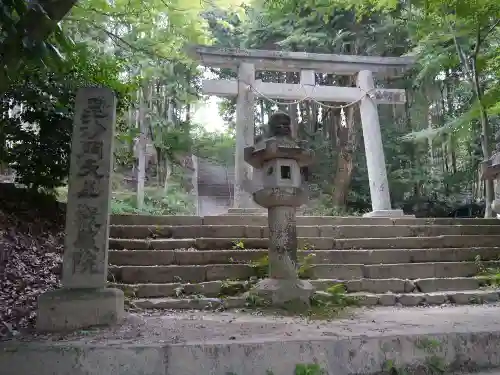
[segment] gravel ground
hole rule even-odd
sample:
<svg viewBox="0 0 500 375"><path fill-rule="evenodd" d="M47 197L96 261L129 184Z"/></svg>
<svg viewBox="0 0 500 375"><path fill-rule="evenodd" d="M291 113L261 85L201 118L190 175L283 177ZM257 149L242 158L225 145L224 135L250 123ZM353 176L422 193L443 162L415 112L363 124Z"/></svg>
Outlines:
<svg viewBox="0 0 500 375"><path fill-rule="evenodd" d="M349 337L431 333L500 331L500 304L486 305L430 307L405 308L383 307L372 309L365 308L354 310L347 317L330 321L309 321L303 318L262 315L242 311L210 312L195 311L185 312L146 312L130 314L122 325L108 328L85 330L65 335L22 334L15 338L24 341L77 341L82 343L131 344L143 344L160 345L180 343L215 342L228 340L243 341L256 341L300 339L318 339L332 337Z"/></svg>

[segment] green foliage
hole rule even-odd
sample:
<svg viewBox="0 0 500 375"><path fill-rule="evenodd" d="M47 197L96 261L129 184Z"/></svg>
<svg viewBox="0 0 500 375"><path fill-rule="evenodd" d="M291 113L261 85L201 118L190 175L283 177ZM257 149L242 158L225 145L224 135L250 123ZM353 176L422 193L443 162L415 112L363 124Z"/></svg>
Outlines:
<svg viewBox="0 0 500 375"><path fill-rule="evenodd" d="M221 284L220 292L219 297L223 298L229 296L235 296L240 295L247 291L251 288L252 284L249 280L244 282L238 281L224 280Z"/></svg>
<svg viewBox="0 0 500 375"><path fill-rule="evenodd" d="M344 285L339 283L332 286L327 289L326 292L316 292L311 299L311 308L307 315L312 319L331 319L336 317L347 308L351 306L357 306L358 302L356 299L346 294L346 289Z"/></svg>
<svg viewBox="0 0 500 375"><path fill-rule="evenodd" d="M198 157L205 158L217 164L228 167L234 165L235 137L229 132L222 132L220 133L207 131L200 126L193 128L192 135L192 150Z"/></svg>
<svg viewBox="0 0 500 375"><path fill-rule="evenodd" d="M500 286L500 267L487 267L481 259L479 255L475 259L475 263L478 270L478 276L485 281L487 285L491 286L496 288Z"/></svg>
<svg viewBox="0 0 500 375"><path fill-rule="evenodd" d="M120 64L117 60L89 50L84 46L78 44L72 51L72 55L57 72L40 68L34 69L27 67L20 71L20 77L12 83L1 99L1 109L2 115L1 134L3 141L2 161L8 163L16 172L16 181L34 189L43 188L51 190L64 184L69 170L69 156L74 110L74 97L77 88L88 85L106 86L114 89L118 99L118 115L127 105L128 86L119 81ZM22 106L22 111L17 115L9 117L9 111Z"/></svg>
<svg viewBox="0 0 500 375"><path fill-rule="evenodd" d="M327 375L327 373L319 364L313 363L298 363L300 364L296 364L295 368L294 373L293 375ZM274 375L274 372L271 370L266 370L266 371L265 375ZM237 374L233 372L229 372L225 374L228 375L237 375Z"/></svg>
<svg viewBox="0 0 500 375"><path fill-rule="evenodd" d="M245 245L243 240L241 239L239 240L237 240L233 241L233 244L232 249L237 250L235 249L239 249L241 250L245 249Z"/></svg>
<svg viewBox="0 0 500 375"><path fill-rule="evenodd" d="M113 198L111 207L113 214L131 214L166 215L191 215L195 213L195 208L192 196L188 195L176 185L171 184L166 194L160 189L153 191L146 191L145 194L144 206L141 210L137 209L137 202L135 196L129 193L124 196L117 196Z"/></svg>
<svg viewBox="0 0 500 375"><path fill-rule="evenodd" d="M300 279L307 279L311 277L311 272L313 267L313 263L315 259L316 255L315 253L311 253L304 256L299 261L300 265L297 272Z"/></svg>
<svg viewBox="0 0 500 375"><path fill-rule="evenodd" d="M268 276L269 274L269 257L270 256L266 255L265 256L258 260L253 262L250 262L250 266L254 269L254 273L256 277L260 278L264 278Z"/></svg>
<svg viewBox="0 0 500 375"><path fill-rule="evenodd" d="M321 365L313 363L315 364L297 364L295 370L294 375L326 375L326 371L319 366Z"/></svg>
<svg viewBox="0 0 500 375"><path fill-rule="evenodd" d="M2 67L0 71L0 95L4 94L4 92L19 76L20 71L27 69L45 69L49 67L53 70L58 70L65 60L58 48L71 48L71 42L64 35L58 24L60 19L50 19L57 13L61 16L68 10L74 2L70 1L59 4L59 9L53 9L56 4L33 2L27 2L23 0L10 0L2 2L0 14L0 22L2 26L0 32L0 54L2 58Z"/></svg>

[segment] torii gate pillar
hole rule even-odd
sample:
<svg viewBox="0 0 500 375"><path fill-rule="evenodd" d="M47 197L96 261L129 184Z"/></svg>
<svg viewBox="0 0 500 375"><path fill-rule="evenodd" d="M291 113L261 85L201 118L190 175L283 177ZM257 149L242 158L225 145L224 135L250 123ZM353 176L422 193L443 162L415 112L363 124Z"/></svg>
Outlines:
<svg viewBox="0 0 500 375"><path fill-rule="evenodd" d="M355 56L276 51L250 50L197 46L191 50L191 54L207 66L226 68L238 68L239 80L203 80L203 93L208 94L229 97L237 96L236 123L235 183L234 206L229 213L242 214L259 213L252 200L252 179L259 179L250 165L244 162L243 150L254 143L254 118L253 107L255 95L276 99L291 100L309 98L319 101L353 103L360 101L360 107L373 211L365 215L375 217L403 217L402 210L391 208L390 195L377 106L379 104L400 104L406 101L404 90L379 88L374 88L373 73L382 73L387 76L396 75L406 70L414 61L414 57L389 57ZM333 73L341 75L358 75L358 87L342 87L315 85L314 72ZM301 84L275 83L255 81L255 70L293 72L301 71Z"/></svg>
<svg viewBox="0 0 500 375"><path fill-rule="evenodd" d="M367 167L372 206L372 212L363 215L367 217L400 217L404 215L402 210L398 209L392 209L383 146L377 104L370 95L375 88L372 71L363 70L358 73L357 81L358 87L366 93L360 103L360 111L365 149Z"/></svg>
<svg viewBox="0 0 500 375"><path fill-rule="evenodd" d="M255 68L253 63L241 62L238 67L238 91L236 107L236 139L235 162L235 178L233 208L229 213L241 213L247 209L256 208L249 186L253 176L253 169L244 159L244 148L254 144L254 108L255 94L251 88L255 82Z"/></svg>

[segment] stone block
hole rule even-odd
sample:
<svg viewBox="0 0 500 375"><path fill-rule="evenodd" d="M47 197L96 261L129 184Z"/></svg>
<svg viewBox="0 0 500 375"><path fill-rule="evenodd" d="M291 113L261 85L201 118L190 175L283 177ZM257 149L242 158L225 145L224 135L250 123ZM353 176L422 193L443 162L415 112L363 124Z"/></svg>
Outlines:
<svg viewBox="0 0 500 375"><path fill-rule="evenodd" d="M409 280L405 280L404 285L404 292L406 293L410 293L414 291L416 287L415 283L413 281Z"/></svg>
<svg viewBox="0 0 500 375"><path fill-rule="evenodd" d="M449 298L451 302L459 305L463 305L468 304L476 298L476 294L466 293L453 293L449 295Z"/></svg>
<svg viewBox="0 0 500 375"><path fill-rule="evenodd" d="M188 251L178 250L174 252L174 263L178 265L201 265L206 264L206 260L205 251Z"/></svg>
<svg viewBox="0 0 500 375"><path fill-rule="evenodd" d="M325 290L333 286L338 284L342 284L345 285L344 281L339 280L329 279L320 279L318 280L310 280L311 284L313 285L316 290Z"/></svg>
<svg viewBox="0 0 500 375"><path fill-rule="evenodd" d="M227 297L223 299L223 306L228 309L236 308L240 308L245 306L246 305L246 301L245 298L239 297Z"/></svg>
<svg viewBox="0 0 500 375"><path fill-rule="evenodd" d="M160 283L183 282L201 282L206 281L206 266L131 266L129 267L121 267L121 278L124 283Z"/></svg>
<svg viewBox="0 0 500 375"><path fill-rule="evenodd" d="M268 226L268 220L267 216L257 215L233 215L235 216L227 215L223 215L219 216L207 216L203 217L203 225L240 225L263 226Z"/></svg>
<svg viewBox="0 0 500 375"><path fill-rule="evenodd" d="M363 217L372 218L390 218L415 217L414 215L405 215L402 210L398 209L394 209L392 210L377 210L364 214Z"/></svg>
<svg viewBox="0 0 500 375"><path fill-rule="evenodd" d="M307 237L299 237L298 240L298 248L306 250L328 250L335 249L335 238Z"/></svg>
<svg viewBox="0 0 500 375"><path fill-rule="evenodd" d="M310 305L310 300L314 292L314 288L310 282L303 280L269 279L264 279L255 285L250 292L262 298L273 306L298 311L308 308Z"/></svg>
<svg viewBox="0 0 500 375"><path fill-rule="evenodd" d="M157 236L154 238L168 238L191 239L201 237L205 227L200 225L178 225L180 226L163 227L159 226L153 230L152 234ZM167 237L168 234L171 237Z"/></svg>
<svg viewBox="0 0 500 375"><path fill-rule="evenodd" d="M434 264L414 264L409 263L405 264L397 264L375 265L369 265L365 266L365 274L367 278L380 279L389 279L393 278L408 279L414 279L426 277L429 278L434 277L435 273Z"/></svg>
<svg viewBox="0 0 500 375"><path fill-rule="evenodd" d="M382 293L391 292L395 293L404 292L405 280L399 279L363 279L359 280L350 280L346 282L346 288L348 292L359 292Z"/></svg>
<svg viewBox="0 0 500 375"><path fill-rule="evenodd" d="M359 280L349 280L345 283L346 291L350 293L354 293L359 292L363 290L363 282L360 278Z"/></svg>
<svg viewBox="0 0 500 375"><path fill-rule="evenodd" d="M235 240L239 240L239 238L231 239L233 238L199 238L195 240L196 244L195 247L200 250L217 250L232 249L234 245ZM246 249L267 249L269 242L267 238L243 238L243 243Z"/></svg>
<svg viewBox="0 0 500 375"><path fill-rule="evenodd" d="M411 255L411 250L398 249L396 250L366 250L367 254L365 259L364 264L385 264L406 263L410 263Z"/></svg>
<svg viewBox="0 0 500 375"><path fill-rule="evenodd" d="M174 251L170 250L136 251L126 251L119 250L115 251L109 251L108 256L109 263L113 265L141 266L160 265L169 265L175 263L174 256Z"/></svg>
<svg viewBox="0 0 500 375"><path fill-rule="evenodd" d="M468 277L472 277L476 275L479 271L477 264L474 262L447 262L445 263L434 263L435 269L435 277L440 278Z"/></svg>
<svg viewBox="0 0 500 375"><path fill-rule="evenodd" d="M486 302L491 303L500 301L499 300L499 295L498 291L487 291L481 294L481 296L482 302Z"/></svg>
<svg viewBox="0 0 500 375"><path fill-rule="evenodd" d="M424 301L424 296L420 294L404 294L399 296L398 297L397 299L399 303L400 303L404 306L416 306L420 304Z"/></svg>
<svg viewBox="0 0 500 375"><path fill-rule="evenodd" d="M356 298L360 306L374 306L378 304L379 302L379 296L375 294L363 293L358 293L351 295Z"/></svg>
<svg viewBox="0 0 500 375"><path fill-rule="evenodd" d="M431 294L425 294L424 297L424 303L428 304L429 305L439 305L443 304L447 302L447 296L443 293L433 293Z"/></svg>
<svg viewBox="0 0 500 375"><path fill-rule="evenodd" d="M321 234L320 233L319 227L315 226L300 226L298 227L297 228L297 236L302 237L332 237L330 236L325 236Z"/></svg>
<svg viewBox="0 0 500 375"><path fill-rule="evenodd" d="M269 235L264 236L263 234L266 227L262 226L246 226L244 230L244 237L249 238L267 238L268 236Z"/></svg>
<svg viewBox="0 0 500 375"><path fill-rule="evenodd" d="M208 297L218 297L220 293L221 289L222 281L209 281L211 282L206 282L195 284L185 284L182 286L185 294L188 295L199 294Z"/></svg>
<svg viewBox="0 0 500 375"><path fill-rule="evenodd" d="M40 331L53 331L76 330L96 326L110 325L118 323L125 317L124 306L124 295L123 291L113 288L85 289L65 289L67 288L47 292L39 296L38 301L38 310L36 328Z"/></svg>
<svg viewBox="0 0 500 375"><path fill-rule="evenodd" d="M255 273L254 269L250 265L242 264L229 264L227 265L213 265L207 266L206 277L207 281L222 280L241 280L247 279L254 275Z"/></svg>
<svg viewBox="0 0 500 375"><path fill-rule="evenodd" d="M383 294L379 296L379 298L378 303L383 306L391 306L395 305L397 300L396 295L388 293L387 294Z"/></svg>
<svg viewBox="0 0 500 375"><path fill-rule="evenodd" d="M135 294L137 298L146 298L163 297L176 296L176 290L182 287L183 284L179 283L175 283L157 284L151 283L149 284L141 284L133 286L136 289Z"/></svg>
<svg viewBox="0 0 500 375"><path fill-rule="evenodd" d="M269 228L270 227L267 226L263 227L262 234L262 238L268 238L270 233Z"/></svg>
<svg viewBox="0 0 500 375"><path fill-rule="evenodd" d="M180 238L195 238L200 236L201 226L183 226L147 225L110 225L110 238L135 239L143 239L148 238L157 239Z"/></svg>
<svg viewBox="0 0 500 375"><path fill-rule="evenodd" d="M162 298L160 299L152 299L136 300L135 305L140 308L149 309L172 309L201 310L216 309L222 305L222 300L218 298L197 298L193 299L185 298L181 299L167 298Z"/></svg>
<svg viewBox="0 0 500 375"><path fill-rule="evenodd" d="M452 292L449 293L449 298L451 302L459 305L470 304L478 304L484 302L497 302L499 298L498 291L486 291L476 290L474 291Z"/></svg>
<svg viewBox="0 0 500 375"><path fill-rule="evenodd" d="M337 250L333 250L317 251L312 250L313 253L315 253L315 262L321 264L363 264L367 259L369 252L365 251L355 251L345 250L341 251Z"/></svg>
<svg viewBox="0 0 500 375"><path fill-rule="evenodd" d="M430 279L420 279L415 281L416 284L419 290L424 293L442 291L467 290L472 290L477 289L481 286L479 280L472 278L432 278Z"/></svg>
<svg viewBox="0 0 500 375"><path fill-rule="evenodd" d="M151 239L146 240L142 239L109 239L109 248L115 250L156 250L154 249L163 250L171 250L187 248L193 248L195 245L195 239L157 239L159 240Z"/></svg>
<svg viewBox="0 0 500 375"><path fill-rule="evenodd" d="M110 215L110 221L112 225L190 225L203 225L203 218L198 216L161 216L145 215L125 214L123 215Z"/></svg>
<svg viewBox="0 0 500 375"><path fill-rule="evenodd" d="M311 271L314 278L321 279L342 279L344 280L359 279L363 277L363 265L359 264L316 264L311 267Z"/></svg>
<svg viewBox="0 0 500 375"><path fill-rule="evenodd" d="M230 208L229 207L227 215L229 216L234 215L240 216L238 215L250 215L250 216L254 215L259 216L263 215L267 215L267 211L265 208L261 207L257 207L255 208Z"/></svg>
<svg viewBox="0 0 500 375"><path fill-rule="evenodd" d="M247 263L252 261L256 261L262 258L268 254L268 250L261 249L263 250L235 250L203 251L204 264L213 264L236 263Z"/></svg>
<svg viewBox="0 0 500 375"><path fill-rule="evenodd" d="M230 238L236 240L246 237L245 231L247 227L238 225L211 225L209 226L205 226L201 227L201 232L199 237L218 238Z"/></svg>

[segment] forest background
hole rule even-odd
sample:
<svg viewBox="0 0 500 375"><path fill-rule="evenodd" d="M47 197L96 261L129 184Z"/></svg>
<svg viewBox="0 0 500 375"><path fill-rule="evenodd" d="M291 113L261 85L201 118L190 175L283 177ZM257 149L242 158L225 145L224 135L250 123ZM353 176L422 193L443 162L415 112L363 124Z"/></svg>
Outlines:
<svg viewBox="0 0 500 375"><path fill-rule="evenodd" d="M134 0L79 0L62 20L63 11L52 12L32 2L9 0L2 3L0 45L3 64L0 80L1 99L0 158L3 172L15 171L17 183L65 198L75 90L89 84L110 86L118 95L117 138L113 184L113 211L117 213L192 214L196 208L185 157L193 154L231 170L234 165L235 100L222 99L218 110L226 125L222 130L209 131L211 119L193 115L204 99L200 92L201 79L207 72L186 56L185 47L196 44L243 48L379 56L415 55L418 63L404 76L378 82L380 86L407 89L407 105L378 106L393 205L423 216L447 216L459 207L483 207L493 199L493 183L480 180L480 163L490 157L500 143L500 3L496 0L421 0L407 1L385 0L254 0L243 3L236 0L151 0L146 2ZM264 99L256 102L256 135L261 134L269 114L278 109L288 111L299 124L300 137L320 156L307 173L310 195L309 214L357 214L370 209L370 198L359 112L356 106L341 110L321 108L313 102L277 106ZM142 188L133 168L137 157L135 140L141 132L148 136L152 153L156 155ZM299 83L298 73L259 72L259 78L271 82ZM327 85L351 86L356 78L317 73L317 83ZM223 79L235 76L232 71L211 69L209 73ZM493 214L487 205L485 216Z"/></svg>

